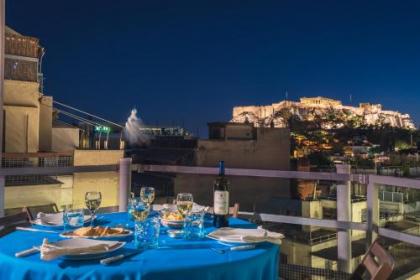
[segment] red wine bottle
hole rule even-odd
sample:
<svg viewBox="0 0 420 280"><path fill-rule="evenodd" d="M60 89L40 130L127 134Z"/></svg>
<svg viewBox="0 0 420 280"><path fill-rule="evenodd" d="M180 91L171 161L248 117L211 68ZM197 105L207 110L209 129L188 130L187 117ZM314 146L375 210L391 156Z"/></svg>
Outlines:
<svg viewBox="0 0 420 280"><path fill-rule="evenodd" d="M229 182L225 176L225 172L224 161L219 161L219 175L214 184L214 206L213 204L214 212L214 216L213 225L217 228L224 227L228 227L229 201Z"/></svg>

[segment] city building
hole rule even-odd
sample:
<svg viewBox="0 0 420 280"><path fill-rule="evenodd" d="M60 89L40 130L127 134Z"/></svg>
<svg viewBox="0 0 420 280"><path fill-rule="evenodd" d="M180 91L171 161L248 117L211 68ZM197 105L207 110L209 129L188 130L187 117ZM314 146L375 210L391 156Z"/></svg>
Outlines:
<svg viewBox="0 0 420 280"><path fill-rule="evenodd" d="M288 129L282 128L268 128L256 127L252 124L224 123L216 122L208 124L209 130L209 139L199 139L196 147L194 165L208 167L217 167L220 160L224 160L227 168L267 169L276 170L290 170L290 134ZM274 202L277 197L290 197L289 180L268 178L242 177L235 177L229 178L231 185L230 194L232 203L237 202L241 205L241 209L251 211L255 209L263 210L268 213L275 212L280 207ZM212 204L214 177L208 176L180 175L175 178L175 193L182 192L194 191L196 202L204 204Z"/></svg>
<svg viewBox="0 0 420 280"><path fill-rule="evenodd" d="M111 150L100 149L96 150L80 149L80 128L55 120L53 114L53 97L43 94L43 83L42 62L45 51L37 38L23 35L6 26L5 55L4 108L4 148L2 161L3 167L55 167L118 164L120 158L124 157L124 150L117 149ZM54 203L59 207L70 204L79 207L84 207L84 195L87 190L98 190L102 192L103 196L102 206L116 205L118 200L118 172L95 172L85 173L81 172L55 176L33 175L6 176L5 199L6 214L25 206L40 205Z"/></svg>
<svg viewBox="0 0 420 280"><path fill-rule="evenodd" d="M7 27L5 31L5 69L4 92L4 133L3 151L6 153L31 153L51 150L52 130L52 97L42 94L43 85L42 60L44 53L44 48L39 44L39 40L33 37L25 36Z"/></svg>
<svg viewBox="0 0 420 280"><path fill-rule="evenodd" d="M126 151L133 159L134 163L176 165L209 167L217 167L220 160L224 160L227 168L239 168L285 170L290 170L290 134L288 129L282 128L257 128L250 124L244 124L220 122L208 123L209 131L209 139L197 139L186 136L182 137L156 137L149 146ZM241 209L251 211L258 208L267 212L275 212L280 207L274 202L277 197L290 198L289 180L269 178L241 177L236 176L229 179L231 183L231 203L240 203ZM138 190L141 185L150 185L157 188L159 197L165 201L172 201L174 194L181 192L194 192L194 201L204 205L212 205L214 176L201 176L189 174L179 174L175 176L168 174L161 174L135 173L133 177L134 190Z"/></svg>

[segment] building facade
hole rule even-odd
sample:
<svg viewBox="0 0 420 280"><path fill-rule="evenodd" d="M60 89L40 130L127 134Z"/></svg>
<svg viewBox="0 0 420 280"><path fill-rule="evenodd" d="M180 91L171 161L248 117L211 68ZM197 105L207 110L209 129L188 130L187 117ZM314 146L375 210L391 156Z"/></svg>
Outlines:
<svg viewBox="0 0 420 280"><path fill-rule="evenodd" d="M257 128L250 124L222 123L209 123L209 139L202 139L198 140L195 156L194 165L208 167L217 167L220 160L224 160L227 168L267 169L276 170L290 170L290 134L288 129L280 128ZM262 178L233 176L229 179L231 184L230 189L231 204L239 202L241 210L250 211L257 209L266 213L276 212L279 206L274 202L277 197L290 198L289 180L273 178ZM205 205L213 205L213 190L214 176L199 176L178 174L174 180L174 187L175 193L184 192L192 192L196 202Z"/></svg>
<svg viewBox="0 0 420 280"><path fill-rule="evenodd" d="M62 167L88 165L109 165L118 164L120 158L124 157L124 150L79 150L79 128L65 125L53 125L53 97L43 94L43 84L42 61L44 54L44 49L37 38L23 35L6 26L5 39L5 70L4 93L4 127L3 136L4 142L2 163L4 167ZM88 191L101 191L103 196L102 206L112 206L118 204L118 172L91 172L89 173L72 173L65 175L50 176L36 175L6 176L5 203L6 214L15 211L20 211L22 207L54 203L59 207L70 204L84 209L84 194Z"/></svg>
<svg viewBox="0 0 420 280"><path fill-rule="evenodd" d="M5 70L4 93L4 145L3 149L5 153L31 153L51 150L52 132L52 97L42 94L42 76L41 67L44 51L37 38L22 35L9 28L6 28L5 53Z"/></svg>

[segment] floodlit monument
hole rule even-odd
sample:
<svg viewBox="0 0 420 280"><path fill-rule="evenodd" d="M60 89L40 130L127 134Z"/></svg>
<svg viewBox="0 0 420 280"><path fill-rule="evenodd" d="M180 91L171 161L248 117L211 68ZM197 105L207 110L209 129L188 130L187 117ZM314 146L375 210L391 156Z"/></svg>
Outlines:
<svg viewBox="0 0 420 280"><path fill-rule="evenodd" d="M318 96L319 97L302 97L299 102L284 100L280 102L264 106L237 106L233 108L233 114L232 121L241 123L246 122L254 123L255 126L263 126L286 127L288 118L293 115L304 121L310 121L317 118L322 119L329 115L335 115L338 125L339 126L351 120L355 126L368 125L389 125L392 127L396 127L408 129L415 129L415 125L410 116L396 111L384 110L381 104L360 103L358 107L343 105L341 101Z"/></svg>

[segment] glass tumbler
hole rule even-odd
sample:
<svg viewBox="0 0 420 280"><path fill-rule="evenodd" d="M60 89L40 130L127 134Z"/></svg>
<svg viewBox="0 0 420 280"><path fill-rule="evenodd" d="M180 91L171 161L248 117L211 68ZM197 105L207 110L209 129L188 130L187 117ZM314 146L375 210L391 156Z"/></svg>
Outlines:
<svg viewBox="0 0 420 280"><path fill-rule="evenodd" d="M82 227L84 224L84 214L83 209L74 209L70 206L65 207L65 208L63 212L63 221L64 229Z"/></svg>
<svg viewBox="0 0 420 280"><path fill-rule="evenodd" d="M137 249L150 249L157 248L158 244L160 228L160 221L158 217L150 217L143 221L135 221L135 228L134 237L135 245Z"/></svg>
<svg viewBox="0 0 420 280"><path fill-rule="evenodd" d="M195 212L197 213L192 213L185 217L183 231L184 229L184 235L185 239L199 239L203 238L205 234L204 229L204 213L202 212Z"/></svg>

